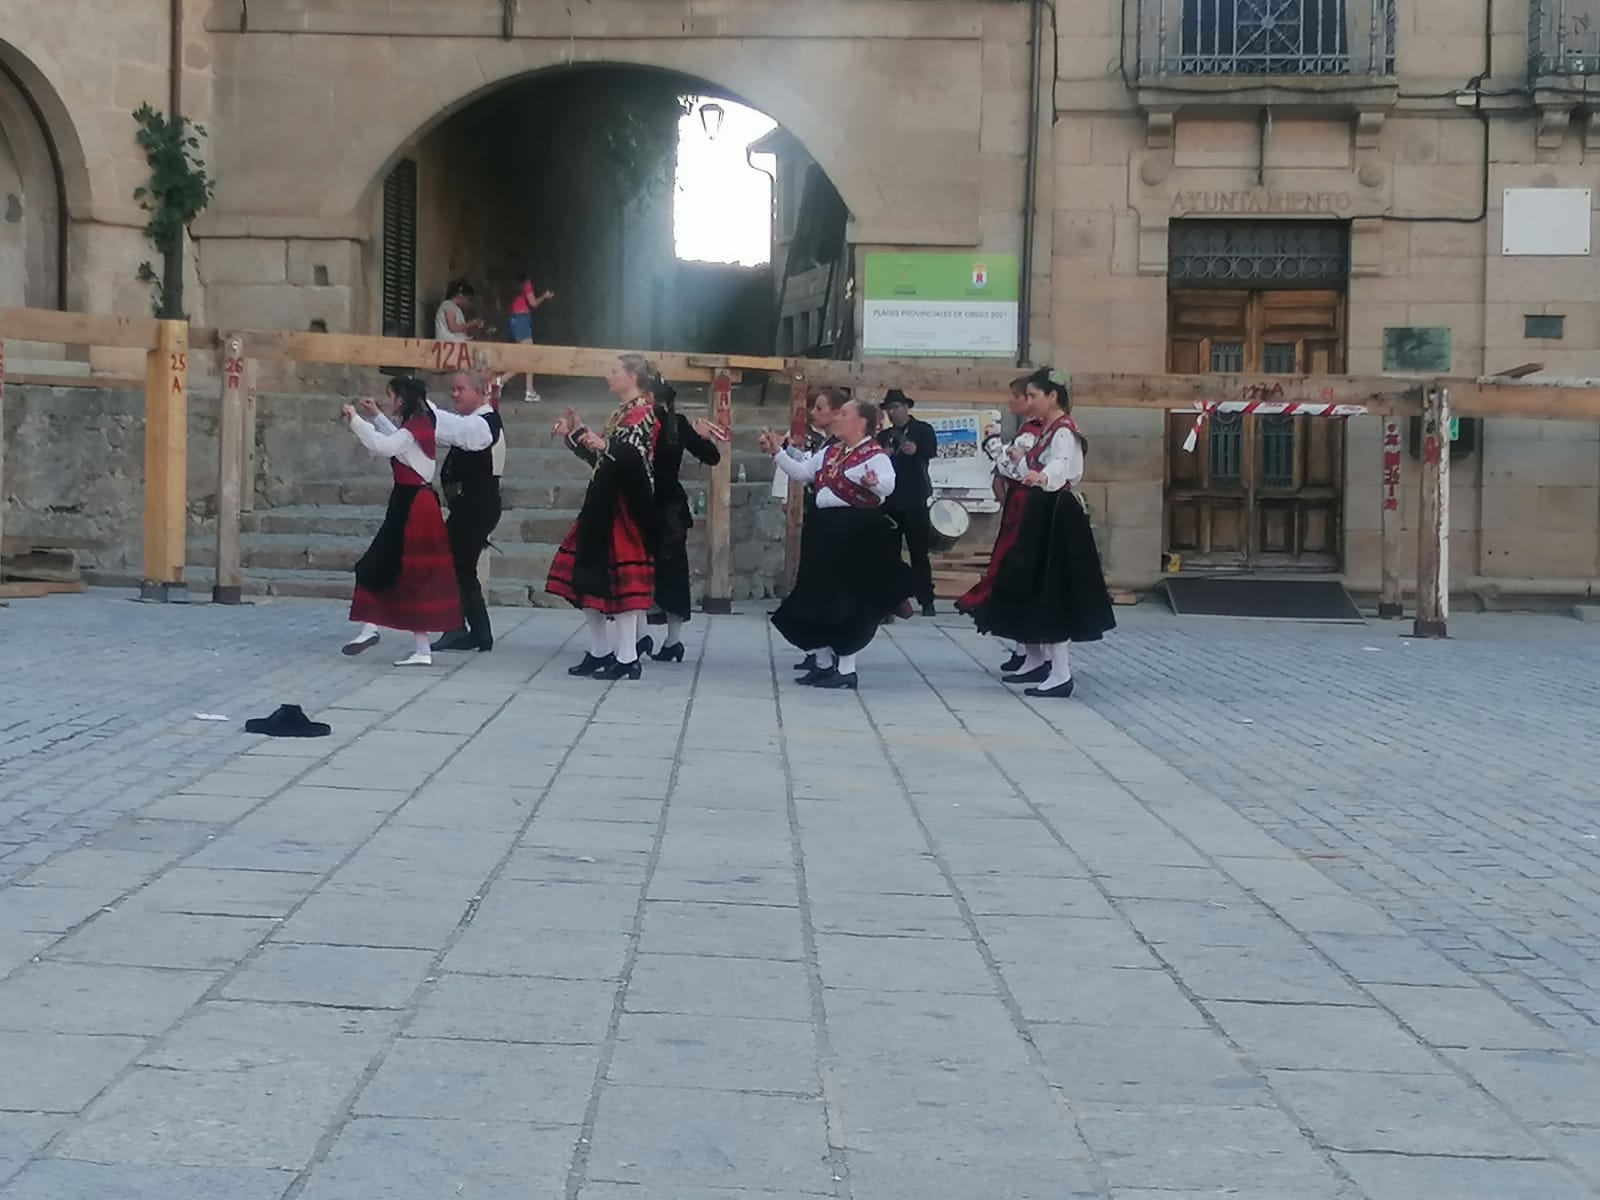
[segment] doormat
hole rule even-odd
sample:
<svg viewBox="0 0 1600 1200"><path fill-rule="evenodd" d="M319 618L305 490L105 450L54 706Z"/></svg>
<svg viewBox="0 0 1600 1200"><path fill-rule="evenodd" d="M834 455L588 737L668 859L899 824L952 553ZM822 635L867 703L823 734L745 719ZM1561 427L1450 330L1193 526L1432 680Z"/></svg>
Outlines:
<svg viewBox="0 0 1600 1200"><path fill-rule="evenodd" d="M1182 576L1164 579L1160 585L1173 612L1181 616L1207 616L1338 623L1365 624L1365 619L1343 585L1337 581L1284 578L1259 578Z"/></svg>

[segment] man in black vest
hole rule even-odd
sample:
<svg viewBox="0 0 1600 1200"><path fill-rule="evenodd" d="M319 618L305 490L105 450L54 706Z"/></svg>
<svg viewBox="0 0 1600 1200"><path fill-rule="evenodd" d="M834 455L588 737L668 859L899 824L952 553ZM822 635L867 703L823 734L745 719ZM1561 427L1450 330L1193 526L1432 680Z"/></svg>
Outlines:
<svg viewBox="0 0 1600 1200"><path fill-rule="evenodd" d="M935 615L930 549L931 528L928 508L932 493L928 464L938 454L937 435L931 426L910 416L914 401L898 389L891 389L885 396L884 409L891 426L878 434L878 441L892 453L896 472L896 485L883 507L898 525L913 568L917 598L924 616Z"/></svg>
<svg viewBox="0 0 1600 1200"><path fill-rule="evenodd" d="M486 381L479 371L456 373L450 386L454 413L436 410L436 445L449 448L438 475L449 509L446 524L466 627L447 633L431 647L434 651L493 649L493 635L479 573L479 562L502 513L500 478L503 472L505 448L501 418L487 397Z"/></svg>

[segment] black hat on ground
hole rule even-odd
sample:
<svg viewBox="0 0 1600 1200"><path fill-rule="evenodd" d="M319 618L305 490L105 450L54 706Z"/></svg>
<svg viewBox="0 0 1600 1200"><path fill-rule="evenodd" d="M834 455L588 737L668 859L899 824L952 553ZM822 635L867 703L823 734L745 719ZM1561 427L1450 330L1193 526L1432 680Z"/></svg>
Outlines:
<svg viewBox="0 0 1600 1200"><path fill-rule="evenodd" d="M299 705L284 704L268 717L250 719L245 724L245 732L276 737L323 737L331 735L331 726L325 723L311 721Z"/></svg>
<svg viewBox="0 0 1600 1200"><path fill-rule="evenodd" d="M883 402L884 407L898 403L903 404L909 409L915 407L915 401L896 388L888 390L885 395Z"/></svg>

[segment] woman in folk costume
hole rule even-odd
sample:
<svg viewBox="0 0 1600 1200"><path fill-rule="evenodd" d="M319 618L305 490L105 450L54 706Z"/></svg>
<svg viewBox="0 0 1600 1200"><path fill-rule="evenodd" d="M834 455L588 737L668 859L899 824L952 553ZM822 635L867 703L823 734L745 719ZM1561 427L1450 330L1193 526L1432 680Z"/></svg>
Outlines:
<svg viewBox="0 0 1600 1200"><path fill-rule="evenodd" d="M564 437L567 447L595 468L577 520L561 544L550 569L545 590L583 610L589 639L584 659L568 673L608 680L641 678L639 653L644 615L654 602L655 578L653 555L657 522L653 472L658 426L653 399L647 390L656 376L644 357L625 354L609 370L606 383L619 402L601 434L586 428L572 409L552 428L552 436Z"/></svg>
<svg viewBox="0 0 1600 1200"><path fill-rule="evenodd" d="M1025 660L1019 673L1005 676L1006 683L1026 683L1029 696L1066 698L1074 691L1069 656L1070 642L1096 641L1116 625L1087 511L1074 489L1082 478L1087 443L1071 418L1068 380L1064 374L1043 368L1028 379L1028 415L1044 423L1036 441L1024 451L1015 445L1005 454L1003 472L1021 486L1024 499L1014 541L1000 561L987 594L969 608L979 631L1013 639L1024 648Z"/></svg>
<svg viewBox="0 0 1600 1200"><path fill-rule="evenodd" d="M462 617L449 542L438 499L431 486L435 471L435 419L421 381L409 376L389 381L386 416L373 400L364 400L361 407L374 418L371 424L347 404L340 411L358 440L375 455L390 458L394 484L383 523L366 553L355 565L356 584L349 615L363 625L342 650L347 655L356 655L378 643L380 627L412 632L415 640L414 651L396 666L430 666L429 632L459 627Z"/></svg>
<svg viewBox="0 0 1600 1200"><path fill-rule="evenodd" d="M896 484L892 460L874 438L878 409L866 401L852 400L840 407L831 427L837 443L801 461L782 451L780 436L769 431L762 436L762 447L788 477L816 487L816 508L804 524L796 584L771 619L778 632L797 648L817 654L817 667L801 678L800 683L827 689L857 689L857 654L870 643L884 617L903 605L915 590L911 568L900 557L897 531L881 506Z"/></svg>
<svg viewBox="0 0 1600 1200"><path fill-rule="evenodd" d="M993 484L995 497L1002 505L999 527L990 560L981 578L955 604L960 613L969 614L974 607L988 597L1001 562L1015 542L1027 496L1026 490L1008 473L1012 463L1009 453L1014 448L1023 455L1036 443L1044 422L1028 415L1027 375L1011 381L1007 408L1019 424L1015 439L1009 443L1004 440L1000 424L990 425L981 447L995 465ZM1001 673L1014 673L1022 668L1026 658L1024 650L1013 646L1011 656L1002 664Z"/></svg>
<svg viewBox="0 0 1600 1200"><path fill-rule="evenodd" d="M650 624L665 623L666 631L660 651L655 652L652 639L643 638L645 651L658 662L682 662L685 655L680 630L690 618L690 573L687 546L688 533L694 522L688 499L680 478L685 451L709 467L720 463L721 454L715 442L726 442L730 434L717 423L702 418L692 422L676 410L676 390L657 374L649 386L658 427L654 465L654 475L658 538L655 555L654 607L649 616Z"/></svg>

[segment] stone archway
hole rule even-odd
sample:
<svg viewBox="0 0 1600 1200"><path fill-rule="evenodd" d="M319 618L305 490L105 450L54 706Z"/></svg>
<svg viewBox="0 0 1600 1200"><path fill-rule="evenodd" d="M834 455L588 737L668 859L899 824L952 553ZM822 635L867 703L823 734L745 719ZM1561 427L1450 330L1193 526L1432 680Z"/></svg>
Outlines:
<svg viewBox="0 0 1600 1200"><path fill-rule="evenodd" d="M69 308L73 289L72 225L76 216L88 211L89 176L81 143L63 102L42 71L11 45L0 40L0 305Z"/></svg>

